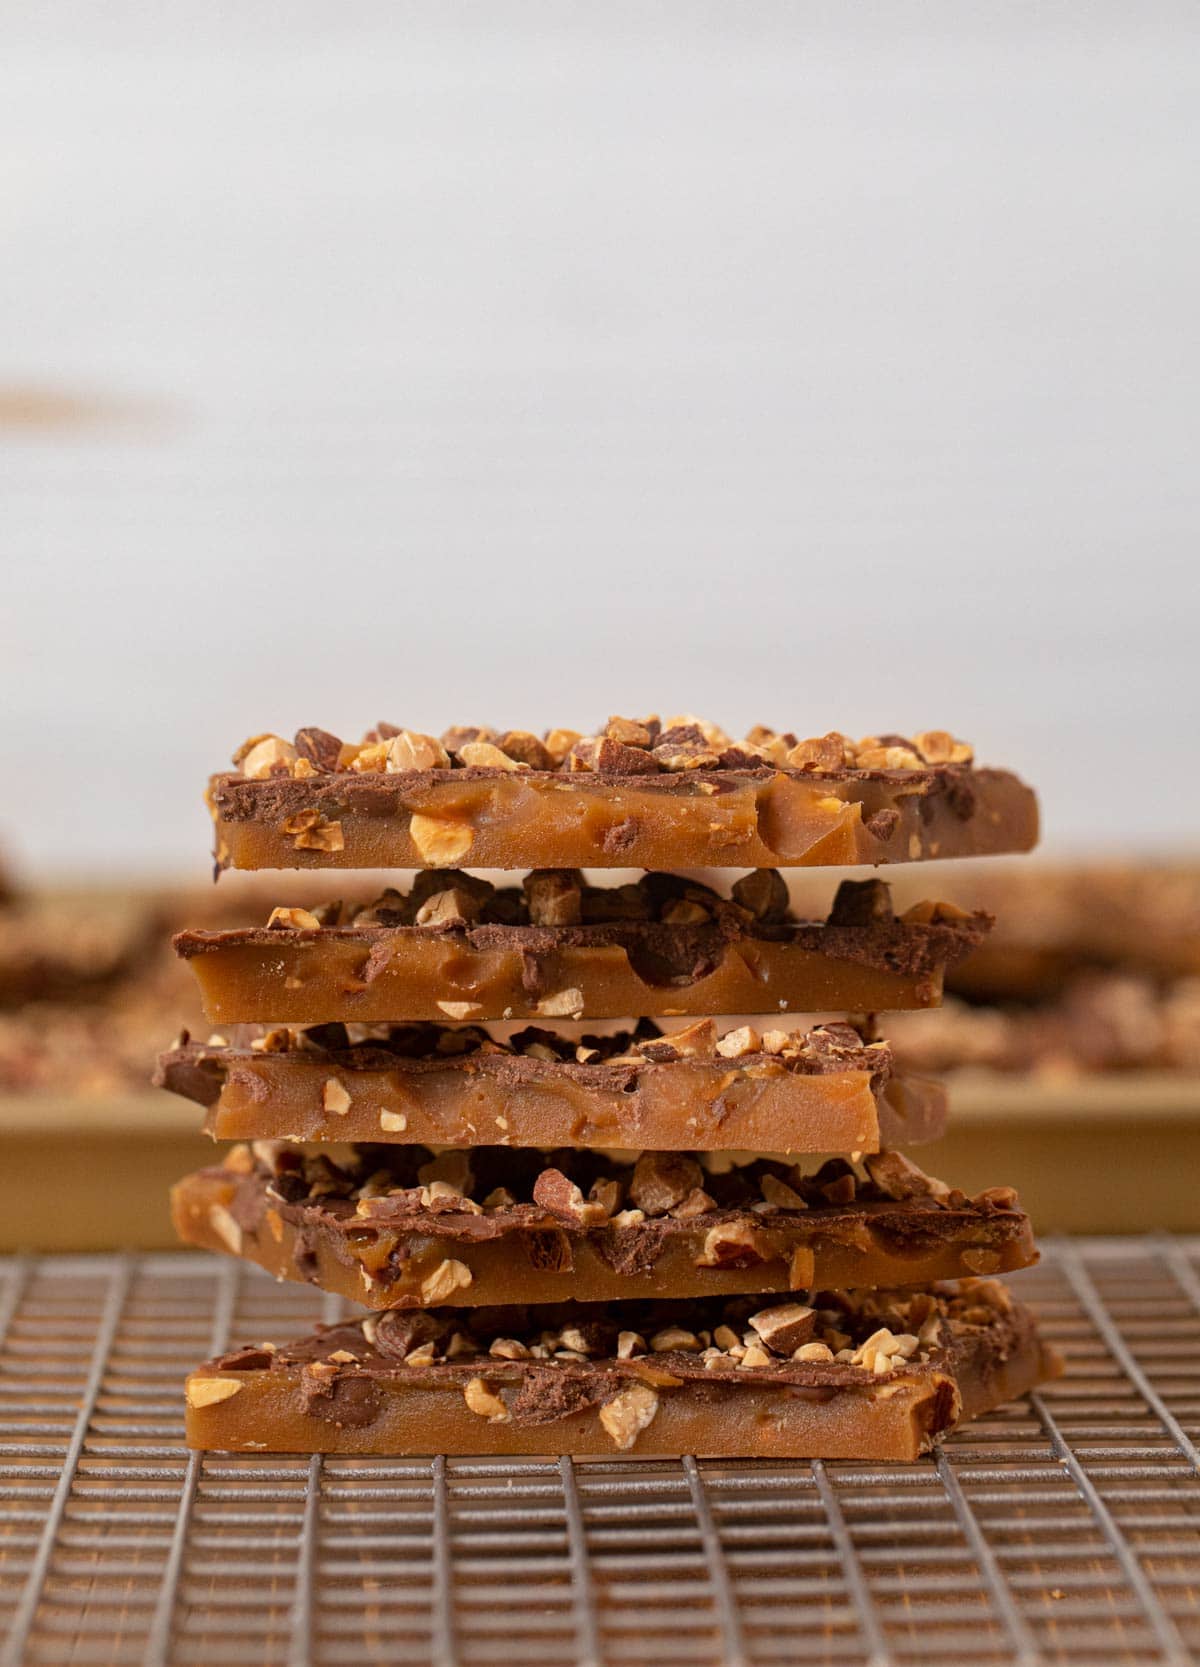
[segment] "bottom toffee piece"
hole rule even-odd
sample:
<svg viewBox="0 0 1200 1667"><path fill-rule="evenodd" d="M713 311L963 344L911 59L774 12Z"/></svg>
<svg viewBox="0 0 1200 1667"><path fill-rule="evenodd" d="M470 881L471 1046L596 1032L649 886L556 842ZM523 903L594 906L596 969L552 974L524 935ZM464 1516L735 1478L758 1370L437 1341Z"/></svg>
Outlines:
<svg viewBox="0 0 1200 1667"><path fill-rule="evenodd" d="M1022 1394L1061 1367L1039 1338L1031 1315L997 1282L980 1280L913 1293L822 1293L811 1301L745 1299L388 1313L326 1328L285 1347L251 1346L222 1355L188 1377L187 1442L200 1449L348 1454L555 1454L607 1458L617 1455L912 1460L955 1425Z"/></svg>
<svg viewBox="0 0 1200 1667"><path fill-rule="evenodd" d="M866 1156L858 1166L836 1157L817 1168L731 1154L644 1153L636 1162L616 1154L489 1147L432 1153L421 1147L369 1146L327 1154L272 1142L232 1148L223 1165L186 1177L172 1191L174 1221L185 1242L242 1256L282 1279L304 1280L373 1308L613 1300L825 1288L917 1286L941 1279L1011 1271L1036 1259L1030 1226L1011 1188L993 1187L973 1199L931 1178L896 1151Z"/></svg>

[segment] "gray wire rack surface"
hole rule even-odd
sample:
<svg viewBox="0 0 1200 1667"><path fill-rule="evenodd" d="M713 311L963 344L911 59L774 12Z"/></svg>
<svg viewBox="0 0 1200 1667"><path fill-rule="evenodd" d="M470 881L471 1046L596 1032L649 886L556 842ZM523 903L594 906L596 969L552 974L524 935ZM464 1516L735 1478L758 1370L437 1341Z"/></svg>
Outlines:
<svg viewBox="0 0 1200 1667"><path fill-rule="evenodd" d="M653 1664L657 1667L782 1663L1185 1664L1200 1657L1200 1241L1115 1239L1050 1243L1041 1265L1014 1280L1071 1361L1067 1378L969 1428L918 1464L374 1460L187 1454L182 1445L181 1375L228 1340L289 1336L321 1317L322 1299L304 1287L280 1286L232 1261L195 1256L79 1257L0 1261L0 1595L6 1639L0 1663L191 1663L211 1667L351 1663Z"/></svg>

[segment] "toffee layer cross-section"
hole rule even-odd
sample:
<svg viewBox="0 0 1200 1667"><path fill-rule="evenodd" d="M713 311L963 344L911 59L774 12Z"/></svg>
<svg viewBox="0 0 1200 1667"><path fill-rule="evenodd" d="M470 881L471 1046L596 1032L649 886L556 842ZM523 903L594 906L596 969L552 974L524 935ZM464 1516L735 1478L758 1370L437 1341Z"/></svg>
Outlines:
<svg viewBox="0 0 1200 1667"><path fill-rule="evenodd" d="M935 903L921 903L897 920L882 881L842 882L826 922L801 922L789 917L786 886L776 870L756 870L734 884L730 899L705 886L659 872L622 887L587 886L576 871L534 871L521 887L496 888L485 880L455 870L422 872L408 894L391 889L363 907L277 908L265 927L179 933L173 943L195 971L209 1019L220 1024L641 1017L776 1012L869 1012L936 1005L945 973L983 940L991 918Z"/></svg>
<svg viewBox="0 0 1200 1667"><path fill-rule="evenodd" d="M715 726L687 717L667 721L612 719L600 735L456 729L440 739L382 723L360 743L347 743L318 728L301 729L294 739L257 735L236 751L233 771L213 776L209 787L217 866L241 868L390 868L775 867L874 864L1030 850L1037 840L1038 814L1034 793L1010 772L975 767L971 749L945 732L875 736L856 742L838 733L804 740L759 726L743 741L733 741Z"/></svg>
<svg viewBox="0 0 1200 1667"><path fill-rule="evenodd" d="M185 1242L242 1256L282 1279L302 1280L374 1308L540 1303L826 1288L900 1287L1027 1266L1036 1257L1029 1225L1011 1188L995 1187L973 1199L921 1172L898 1152L866 1157L859 1166L833 1158L812 1173L777 1160L721 1161L713 1154L647 1153L633 1162L605 1154L486 1147L433 1154L421 1147L363 1147L337 1158L290 1145L254 1144L234 1147L223 1164L187 1177L172 1192L174 1223Z"/></svg>
<svg viewBox="0 0 1200 1667"><path fill-rule="evenodd" d="M281 1348L252 1346L223 1355L188 1377L187 1442L195 1448L347 1454L477 1454L548 1453L603 1457L735 1456L912 1460L954 1426L1024 1392L1061 1368L1028 1314L999 1284L981 1279L915 1293L821 1293L805 1304L786 1296L763 1306L760 1298L501 1309L395 1311L326 1329Z"/></svg>
<svg viewBox="0 0 1200 1667"><path fill-rule="evenodd" d="M666 1037L648 1022L633 1033L570 1039L550 1030L528 1029L501 1043L477 1027L325 1025L298 1031L282 1028L243 1040L184 1041L160 1057L156 1082L207 1107L206 1131L218 1139L418 1143L438 1147L493 1145L678 1150L865 1152L937 1139L945 1124L945 1092L928 1078L892 1078L888 1044L867 1041L849 1024L829 1024L805 1032L757 1031L746 1025L720 1036L710 1019Z"/></svg>

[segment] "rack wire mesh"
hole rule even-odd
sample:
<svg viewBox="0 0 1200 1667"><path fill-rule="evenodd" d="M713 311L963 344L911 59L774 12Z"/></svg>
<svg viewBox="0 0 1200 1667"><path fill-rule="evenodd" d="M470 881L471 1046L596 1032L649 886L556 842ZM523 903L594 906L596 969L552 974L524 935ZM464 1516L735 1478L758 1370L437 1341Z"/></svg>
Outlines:
<svg viewBox="0 0 1200 1667"><path fill-rule="evenodd" d="M1200 1660L1200 1239L1051 1241L1040 1265L1014 1280L1070 1359L1066 1379L973 1425L920 1464L407 1460L188 1455L182 1445L181 1378L187 1367L233 1340L294 1334L322 1316L323 1300L304 1287L279 1286L234 1262L189 1255L20 1259L0 1263L0 1611L7 1632L0 1667L42 1663L146 1663L150 1667L325 1667L342 1662L587 1667L750 1667L799 1659L814 1664L1060 1664L1064 1667L1178 1667Z"/></svg>

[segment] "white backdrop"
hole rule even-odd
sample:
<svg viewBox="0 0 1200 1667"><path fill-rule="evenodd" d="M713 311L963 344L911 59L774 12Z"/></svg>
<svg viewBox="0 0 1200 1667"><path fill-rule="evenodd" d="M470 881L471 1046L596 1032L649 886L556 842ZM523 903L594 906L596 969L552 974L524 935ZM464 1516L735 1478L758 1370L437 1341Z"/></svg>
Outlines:
<svg viewBox="0 0 1200 1667"><path fill-rule="evenodd" d="M205 5L0 6L0 551L4 563L0 840L27 869L203 867L201 780L247 732L314 722L353 733L380 717L435 730L452 721L590 727L612 711L694 708L733 726L761 719L800 730L952 727L1039 784L1054 845L1194 847L1197 830L1197 471L1200 15L1192 4L555 4Z"/></svg>

